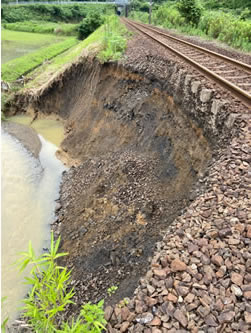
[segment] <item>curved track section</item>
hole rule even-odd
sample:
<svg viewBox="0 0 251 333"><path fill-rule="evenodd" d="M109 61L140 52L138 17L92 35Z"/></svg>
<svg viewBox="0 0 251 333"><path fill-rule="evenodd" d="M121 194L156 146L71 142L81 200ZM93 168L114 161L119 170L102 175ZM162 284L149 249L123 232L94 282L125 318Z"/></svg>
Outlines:
<svg viewBox="0 0 251 333"><path fill-rule="evenodd" d="M202 73L219 84L223 87L228 90L249 107L251 107L251 66L247 64L225 56L185 41L172 36L156 29L151 26L126 19L122 19L125 23L149 37L185 60Z"/></svg>

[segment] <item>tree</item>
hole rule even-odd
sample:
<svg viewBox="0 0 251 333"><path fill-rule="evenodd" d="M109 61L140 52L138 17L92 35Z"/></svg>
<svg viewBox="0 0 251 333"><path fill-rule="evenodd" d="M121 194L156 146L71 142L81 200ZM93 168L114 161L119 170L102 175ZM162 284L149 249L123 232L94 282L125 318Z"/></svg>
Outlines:
<svg viewBox="0 0 251 333"><path fill-rule="evenodd" d="M180 0L178 4L177 3L177 7L182 17L183 16L187 22L188 23L190 23L194 25L198 25L201 15L202 12L202 8L197 1L198 0Z"/></svg>

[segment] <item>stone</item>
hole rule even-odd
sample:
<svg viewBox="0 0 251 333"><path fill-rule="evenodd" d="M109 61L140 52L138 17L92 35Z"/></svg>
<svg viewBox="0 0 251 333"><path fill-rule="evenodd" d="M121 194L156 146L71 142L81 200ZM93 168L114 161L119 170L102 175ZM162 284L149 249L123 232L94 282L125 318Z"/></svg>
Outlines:
<svg viewBox="0 0 251 333"><path fill-rule="evenodd" d="M251 291L245 291L243 294L246 299L251 300Z"/></svg>
<svg viewBox="0 0 251 333"><path fill-rule="evenodd" d="M241 288L233 284L231 287L231 289L235 296L240 297L243 295L242 290L240 289Z"/></svg>
<svg viewBox="0 0 251 333"><path fill-rule="evenodd" d="M186 296L189 292L189 288L184 286L178 286L176 289L179 295L184 296Z"/></svg>
<svg viewBox="0 0 251 333"><path fill-rule="evenodd" d="M198 81L193 81L191 85L191 89L194 94L196 94L198 92L199 88L201 85L202 84Z"/></svg>
<svg viewBox="0 0 251 333"><path fill-rule="evenodd" d="M218 266L222 266L224 262L222 257L218 255L214 255L214 257L213 255L211 259L212 263L213 263Z"/></svg>
<svg viewBox="0 0 251 333"><path fill-rule="evenodd" d="M126 306L121 308L121 313L122 321L126 321L128 317L129 317L131 313L127 307Z"/></svg>
<svg viewBox="0 0 251 333"><path fill-rule="evenodd" d="M246 311L245 310L244 315L245 321L247 324L251 324L251 313Z"/></svg>
<svg viewBox="0 0 251 333"><path fill-rule="evenodd" d="M185 297L184 301L185 299L185 302L190 303L192 303L195 297L195 295L191 293L190 293Z"/></svg>
<svg viewBox="0 0 251 333"><path fill-rule="evenodd" d="M162 331L161 330L157 328L153 328L151 331L151 333L162 333Z"/></svg>
<svg viewBox="0 0 251 333"><path fill-rule="evenodd" d="M155 292L155 288L153 286L149 285L147 285L147 288L148 292L150 295L154 293Z"/></svg>
<svg viewBox="0 0 251 333"><path fill-rule="evenodd" d="M235 284L239 286L242 286L243 282L243 276L235 272L234 271L231 275L231 281Z"/></svg>
<svg viewBox="0 0 251 333"><path fill-rule="evenodd" d="M153 271L155 276L156 276L160 279L165 279L165 278L167 275L166 271L163 269L154 269Z"/></svg>
<svg viewBox="0 0 251 333"><path fill-rule="evenodd" d="M122 333L127 331L127 330L130 325L130 323L126 321L124 322L123 322L120 328L120 332L122 332Z"/></svg>
<svg viewBox="0 0 251 333"><path fill-rule="evenodd" d="M149 325L154 326L160 326L161 322L160 318L156 316L157 317L153 317L155 318L149 323Z"/></svg>
<svg viewBox="0 0 251 333"><path fill-rule="evenodd" d="M164 297L165 302L166 301L170 301L171 302L176 303L178 299L174 294L170 293L168 295Z"/></svg>
<svg viewBox="0 0 251 333"><path fill-rule="evenodd" d="M148 297L145 297L145 301L148 306L151 307L157 303L157 299L150 297L146 296Z"/></svg>
<svg viewBox="0 0 251 333"><path fill-rule="evenodd" d="M171 269L173 272L184 271L187 269L187 265L183 262L177 258L178 259L174 259L171 264Z"/></svg>
<svg viewBox="0 0 251 333"><path fill-rule="evenodd" d="M174 317L185 329L187 326L188 322L186 317L181 310L177 309L174 313Z"/></svg>
<svg viewBox="0 0 251 333"><path fill-rule="evenodd" d="M113 313L113 308L111 306L107 306L105 309L104 313L104 317L106 321L109 321Z"/></svg>
<svg viewBox="0 0 251 333"><path fill-rule="evenodd" d="M152 313L148 312L149 313L144 313L140 318L136 318L136 321L141 324L146 324L150 323L153 319L154 317Z"/></svg>
<svg viewBox="0 0 251 333"><path fill-rule="evenodd" d="M209 307L199 306L197 309L198 314L203 318L209 314L210 313L210 309Z"/></svg>
<svg viewBox="0 0 251 333"><path fill-rule="evenodd" d="M247 228L247 236L246 234L247 238L250 238L251 240L251 225L248 225Z"/></svg>
<svg viewBox="0 0 251 333"><path fill-rule="evenodd" d="M219 316L218 318L220 323L227 323L231 322L234 318L235 316L235 312L233 311L229 311L227 312L222 312Z"/></svg>
<svg viewBox="0 0 251 333"><path fill-rule="evenodd" d="M218 325L216 321L215 315L214 317L212 314L209 314L209 315L205 317L205 323L209 326L217 327Z"/></svg>

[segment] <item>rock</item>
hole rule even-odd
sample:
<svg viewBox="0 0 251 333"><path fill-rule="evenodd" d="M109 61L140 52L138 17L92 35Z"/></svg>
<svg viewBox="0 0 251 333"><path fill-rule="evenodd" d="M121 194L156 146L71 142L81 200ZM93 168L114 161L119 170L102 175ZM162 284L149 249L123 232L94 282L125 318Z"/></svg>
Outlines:
<svg viewBox="0 0 251 333"><path fill-rule="evenodd" d="M178 299L174 294L170 293L168 295L164 297L165 301L169 301L175 303L176 303Z"/></svg>
<svg viewBox="0 0 251 333"><path fill-rule="evenodd" d="M203 318L209 314L210 313L210 309L209 307L199 306L197 309L197 311L202 318Z"/></svg>
<svg viewBox="0 0 251 333"><path fill-rule="evenodd" d="M162 333L162 331L161 330L157 328L153 328L151 331L151 333ZM145 333L145 332L144 331L144 333Z"/></svg>
<svg viewBox="0 0 251 333"><path fill-rule="evenodd" d="M243 295L242 290L240 289L241 288L235 285L233 285L232 284L231 289L235 296L239 297Z"/></svg>
<svg viewBox="0 0 251 333"><path fill-rule="evenodd" d="M163 270L159 269L154 269L153 271L155 276L156 276L160 279L165 279L165 278L167 275L166 270L162 269Z"/></svg>
<svg viewBox="0 0 251 333"><path fill-rule="evenodd" d="M251 300L251 291L245 291L243 294L246 299Z"/></svg>
<svg viewBox="0 0 251 333"><path fill-rule="evenodd" d="M131 313L127 307L122 307L121 310L121 316L123 321L126 321L128 317L129 317Z"/></svg>
<svg viewBox="0 0 251 333"><path fill-rule="evenodd" d="M150 323L153 319L154 317L152 313L149 312L144 314L139 318L136 318L136 321L141 324L146 324Z"/></svg>
<svg viewBox="0 0 251 333"><path fill-rule="evenodd" d="M173 272L184 271L187 269L187 265L185 263L178 259L174 259L171 264L171 269Z"/></svg>
<svg viewBox="0 0 251 333"><path fill-rule="evenodd" d="M120 332L122 332L122 333L127 331L127 330L130 325L130 323L126 321L124 322L123 322L120 328Z"/></svg>
<svg viewBox="0 0 251 333"><path fill-rule="evenodd" d="M150 297L146 296L148 297L145 297L145 301L148 306L151 307L157 303L157 299Z"/></svg>
<svg viewBox="0 0 251 333"><path fill-rule="evenodd" d="M212 263L213 263L218 266L222 266L224 261L223 262L223 258L222 257L218 255L214 255L214 257L213 255L211 259Z"/></svg>
<svg viewBox="0 0 251 333"><path fill-rule="evenodd" d="M157 317L153 317L155 318L149 323L149 325L154 326L160 326L161 322L160 318L156 316Z"/></svg>
<svg viewBox="0 0 251 333"><path fill-rule="evenodd" d="M181 310L177 309L174 313L174 317L182 326L186 328L188 323L187 320L186 316L183 314Z"/></svg>
<svg viewBox="0 0 251 333"><path fill-rule="evenodd" d="M235 284L239 286L242 286L243 282L243 276L237 273L233 272L231 275L231 281Z"/></svg>
<svg viewBox="0 0 251 333"><path fill-rule="evenodd" d="M244 315L245 321L247 324L251 324L251 313L246 311L245 313L244 311Z"/></svg>
<svg viewBox="0 0 251 333"><path fill-rule="evenodd" d="M189 288L184 286L178 286L176 289L179 295L184 296L186 296L189 292Z"/></svg>
<svg viewBox="0 0 251 333"><path fill-rule="evenodd" d="M222 312L219 316L218 318L220 323L228 323L232 321L233 321L233 320L235 316L235 312L233 311L230 311L226 312Z"/></svg>
<svg viewBox="0 0 251 333"><path fill-rule="evenodd" d="M109 321L113 313L113 308L111 306L107 306L105 309L104 313L104 317L106 321Z"/></svg>
<svg viewBox="0 0 251 333"><path fill-rule="evenodd" d="M209 326L217 327L218 325L216 321L215 315L214 317L212 314L209 314L209 315L205 317L205 323Z"/></svg>
<svg viewBox="0 0 251 333"><path fill-rule="evenodd" d="M147 285L147 289L150 295L154 293L155 292L155 288L152 286L151 285Z"/></svg>
<svg viewBox="0 0 251 333"><path fill-rule="evenodd" d="M246 234L247 238L250 238L251 240L251 225L248 225L247 228L247 236Z"/></svg>
<svg viewBox="0 0 251 333"><path fill-rule="evenodd" d="M189 303L193 302L193 301L195 297L195 295L191 293L189 293L185 298L185 302Z"/></svg>

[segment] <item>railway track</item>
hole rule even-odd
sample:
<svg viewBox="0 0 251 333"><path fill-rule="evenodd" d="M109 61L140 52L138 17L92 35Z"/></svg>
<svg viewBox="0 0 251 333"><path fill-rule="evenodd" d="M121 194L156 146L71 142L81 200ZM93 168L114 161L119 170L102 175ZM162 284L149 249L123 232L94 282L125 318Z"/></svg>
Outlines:
<svg viewBox="0 0 251 333"><path fill-rule="evenodd" d="M151 26L123 18L124 23L125 23L139 31L173 52L188 62L203 74L212 79L223 87L228 90L249 107L251 107L251 66L247 64L225 56L188 42L172 36L167 33L158 30Z"/></svg>

